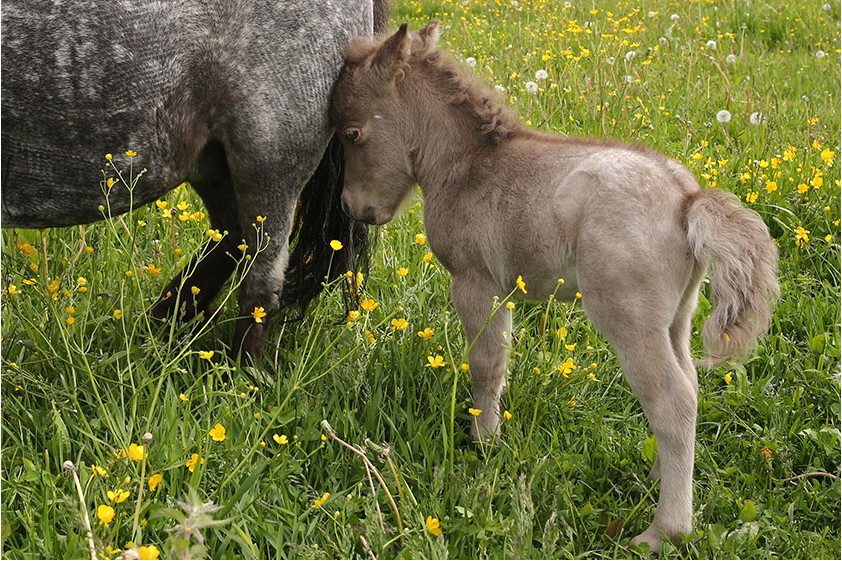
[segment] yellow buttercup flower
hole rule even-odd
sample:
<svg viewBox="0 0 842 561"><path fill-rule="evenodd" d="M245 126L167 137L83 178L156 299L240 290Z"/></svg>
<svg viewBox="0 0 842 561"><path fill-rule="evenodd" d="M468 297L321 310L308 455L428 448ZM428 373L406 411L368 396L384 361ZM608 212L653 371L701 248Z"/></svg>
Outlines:
<svg viewBox="0 0 842 561"><path fill-rule="evenodd" d="M732 372L730 371L726 373L726 374L723 378L726 384L730 384L732 380Z"/></svg>
<svg viewBox="0 0 842 561"><path fill-rule="evenodd" d="M366 311L372 311L378 307L380 303L378 303L372 299L364 299L360 304L361 308Z"/></svg>
<svg viewBox="0 0 842 561"><path fill-rule="evenodd" d="M505 421L506 420L507 421L512 419L514 415L507 410L504 410L503 415L502 415Z"/></svg>
<svg viewBox="0 0 842 561"><path fill-rule="evenodd" d="M226 431L225 427L221 424L217 423L209 432L209 436L210 435L214 441L221 442L226 439Z"/></svg>
<svg viewBox="0 0 842 561"><path fill-rule="evenodd" d="M398 268L396 271L397 275L402 277L407 275L409 271L407 268Z"/></svg>
<svg viewBox="0 0 842 561"><path fill-rule="evenodd" d="M141 560L152 561L159 559L160 552L158 548L154 545L149 546L140 546L138 549L138 555Z"/></svg>
<svg viewBox="0 0 842 561"><path fill-rule="evenodd" d="M121 489L117 489L112 491L108 490L106 494L108 499L115 503L121 503L125 501L129 496L131 492Z"/></svg>
<svg viewBox="0 0 842 561"><path fill-rule="evenodd" d="M428 363L426 366L436 369L445 365L444 359L441 355L437 355L434 357L428 355Z"/></svg>
<svg viewBox="0 0 842 561"><path fill-rule="evenodd" d="M155 491L158 486L162 483L163 479L162 474L158 473L151 476L148 481L148 486L150 491Z"/></svg>
<svg viewBox="0 0 842 561"><path fill-rule="evenodd" d="M205 458L200 458L198 454L194 453L186 462L185 464L188 469L191 473L194 472L195 468L197 464L205 464Z"/></svg>
<svg viewBox="0 0 842 561"><path fill-rule="evenodd" d="M339 251L343 248L343 244L338 240L332 240L330 243L330 247L335 251Z"/></svg>
<svg viewBox="0 0 842 561"><path fill-rule="evenodd" d="M91 468L94 474L100 477L108 477L107 470L106 470L100 466L93 464L91 464Z"/></svg>
<svg viewBox="0 0 842 561"><path fill-rule="evenodd" d="M426 237L423 233L419 233L415 235L415 243L419 245L423 245L426 241Z"/></svg>
<svg viewBox="0 0 842 561"><path fill-rule="evenodd" d="M482 409L473 408L469 408L468 411L472 416L477 417L482 413Z"/></svg>
<svg viewBox="0 0 842 561"><path fill-rule="evenodd" d="M101 524L109 524L113 519L115 515L115 510L111 506L105 505L100 505L97 509L97 516Z"/></svg>
<svg viewBox="0 0 842 561"><path fill-rule="evenodd" d="M210 360L214 355L214 351L212 350L210 351L199 351L199 357L202 359Z"/></svg>
<svg viewBox="0 0 842 561"><path fill-rule="evenodd" d="M325 492L322 496L315 501L312 506L310 507L314 509L319 508L329 499L331 493Z"/></svg>
<svg viewBox="0 0 842 561"><path fill-rule="evenodd" d="M441 530L439 519L428 516L425 523L426 530L430 533L435 536L440 536Z"/></svg>
<svg viewBox="0 0 842 561"><path fill-rule="evenodd" d="M258 215L256 218L257 222L259 222L261 223L265 221L267 217Z"/></svg>
<svg viewBox="0 0 842 561"><path fill-rule="evenodd" d="M288 439L287 435L283 434L284 435L279 435L277 433L273 434L273 439L276 443L280 445L284 445L288 443Z"/></svg>
<svg viewBox="0 0 842 561"><path fill-rule="evenodd" d="M251 315L252 315L256 323L263 323L263 318L267 316L264 307L255 307Z"/></svg>
<svg viewBox="0 0 842 561"><path fill-rule="evenodd" d="M139 445L132 443L129 447L128 454L131 459L135 461L140 461L144 459L145 455L145 450L144 446Z"/></svg>
<svg viewBox="0 0 842 561"><path fill-rule="evenodd" d="M565 378L574 370L578 368L574 363L572 358L568 357L564 362L558 369Z"/></svg>
<svg viewBox="0 0 842 561"><path fill-rule="evenodd" d="M392 330L403 330L407 328L409 324L405 318L394 318L391 320Z"/></svg>
<svg viewBox="0 0 842 561"><path fill-rule="evenodd" d="M525 287L526 286L521 275L519 275L516 280L517 287L525 294L527 294L527 291Z"/></svg>
<svg viewBox="0 0 842 561"><path fill-rule="evenodd" d="M428 327L427 326L424 330L417 332L417 335L423 339L428 340L434 335L436 329L432 329Z"/></svg>
<svg viewBox="0 0 842 561"><path fill-rule="evenodd" d="M137 152L133 150L128 150L125 152L126 156L133 157L137 156Z"/></svg>

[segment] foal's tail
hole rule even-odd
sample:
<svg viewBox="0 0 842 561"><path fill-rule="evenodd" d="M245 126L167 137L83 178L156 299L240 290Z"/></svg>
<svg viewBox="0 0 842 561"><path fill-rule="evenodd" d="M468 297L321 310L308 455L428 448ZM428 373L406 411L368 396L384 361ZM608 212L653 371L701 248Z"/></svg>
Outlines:
<svg viewBox="0 0 842 561"><path fill-rule="evenodd" d="M702 336L708 356L705 362L711 366L719 364L733 356L745 356L754 346L758 337L767 331L771 320L773 303L781 293L777 277L778 251L770 236L768 228L757 213L743 206L737 196L730 192L717 189L706 189L688 201L685 221L688 241L697 260L705 265L714 262L711 288L714 309L704 326Z"/></svg>

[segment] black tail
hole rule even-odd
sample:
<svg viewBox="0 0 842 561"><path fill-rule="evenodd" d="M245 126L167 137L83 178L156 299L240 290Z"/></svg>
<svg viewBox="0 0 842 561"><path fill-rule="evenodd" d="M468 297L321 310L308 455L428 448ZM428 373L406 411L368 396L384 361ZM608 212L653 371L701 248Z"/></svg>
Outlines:
<svg viewBox="0 0 842 561"><path fill-rule="evenodd" d="M369 247L368 229L362 224L351 220L341 209L341 196L344 179L344 157L342 145L334 134L316 171L304 188L296 208L290 239L291 252L282 295L284 303L298 306L303 310L321 291L325 280L330 281L350 270L367 272ZM386 29L392 0L373 0L374 33L382 32ZM329 245L332 240L339 240L344 247L336 252Z"/></svg>
<svg viewBox="0 0 842 561"><path fill-rule="evenodd" d="M353 221L341 209L341 196L344 178L344 160L342 144L334 134L316 171L305 186L297 205L290 238L291 252L282 297L284 303L295 305L305 309L311 300L321 292L325 280L330 281L350 270L357 272L367 267L368 247L368 229L363 224ZM335 252L329 245L332 240L341 241L343 248Z"/></svg>

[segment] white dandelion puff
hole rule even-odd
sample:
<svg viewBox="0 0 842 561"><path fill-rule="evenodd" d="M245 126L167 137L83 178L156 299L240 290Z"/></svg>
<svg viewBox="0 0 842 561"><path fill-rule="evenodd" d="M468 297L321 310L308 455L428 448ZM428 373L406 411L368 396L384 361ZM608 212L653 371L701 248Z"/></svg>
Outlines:
<svg viewBox="0 0 842 561"><path fill-rule="evenodd" d="M633 77L630 75L625 75L624 78L625 82L629 84L631 84L633 81Z"/></svg>
<svg viewBox="0 0 842 561"><path fill-rule="evenodd" d="M815 53L815 56L820 59L825 57L826 55L826 53L822 50L820 50Z"/></svg>
<svg viewBox="0 0 842 561"><path fill-rule="evenodd" d="M544 80L548 78L548 74L546 70L540 69L535 72L535 76L536 80Z"/></svg>
<svg viewBox="0 0 842 561"><path fill-rule="evenodd" d="M731 64L737 63L736 62L737 58L735 54L730 54L726 56L726 63Z"/></svg>
<svg viewBox="0 0 842 561"><path fill-rule="evenodd" d="M637 54L636 51L628 51L624 56L624 57L627 62L632 60L636 55Z"/></svg>
<svg viewBox="0 0 842 561"><path fill-rule="evenodd" d="M711 50L715 50L717 47L717 42L714 40L708 40L706 44L706 49Z"/></svg>
<svg viewBox="0 0 842 561"><path fill-rule="evenodd" d="M539 87L537 83L532 81L530 81L525 84L525 88L527 92L533 94L537 92Z"/></svg>
<svg viewBox="0 0 842 561"><path fill-rule="evenodd" d="M730 122L732 117L731 113L727 110L723 109L716 114L716 118L719 122L724 124Z"/></svg>
<svg viewBox="0 0 842 561"><path fill-rule="evenodd" d="M497 93L502 95L506 93L506 88L503 86L499 84L496 84L494 88Z"/></svg>
<svg viewBox="0 0 842 561"><path fill-rule="evenodd" d="M673 13L670 17L671 20L674 21L674 22L679 20L680 18L681 17L677 14Z"/></svg>
<svg viewBox="0 0 842 561"><path fill-rule="evenodd" d="M472 68L476 66L477 62L477 61L475 57L469 57L465 59L465 63L470 67Z"/></svg>
<svg viewBox="0 0 842 561"><path fill-rule="evenodd" d="M759 125L764 121L764 117L762 113L760 112L754 112L750 114L749 120L752 125Z"/></svg>

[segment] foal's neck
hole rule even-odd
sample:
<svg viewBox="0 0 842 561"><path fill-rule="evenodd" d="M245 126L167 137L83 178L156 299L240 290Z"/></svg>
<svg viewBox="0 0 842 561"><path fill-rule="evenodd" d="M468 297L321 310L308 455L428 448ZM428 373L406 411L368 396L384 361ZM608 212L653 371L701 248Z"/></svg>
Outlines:
<svg viewBox="0 0 842 561"><path fill-rule="evenodd" d="M407 89L406 104L411 129L407 135L410 159L414 174L426 198L436 195L443 188L467 181L473 159L488 143L475 118L464 104L454 104L437 89L434 83L423 78L415 78Z"/></svg>

